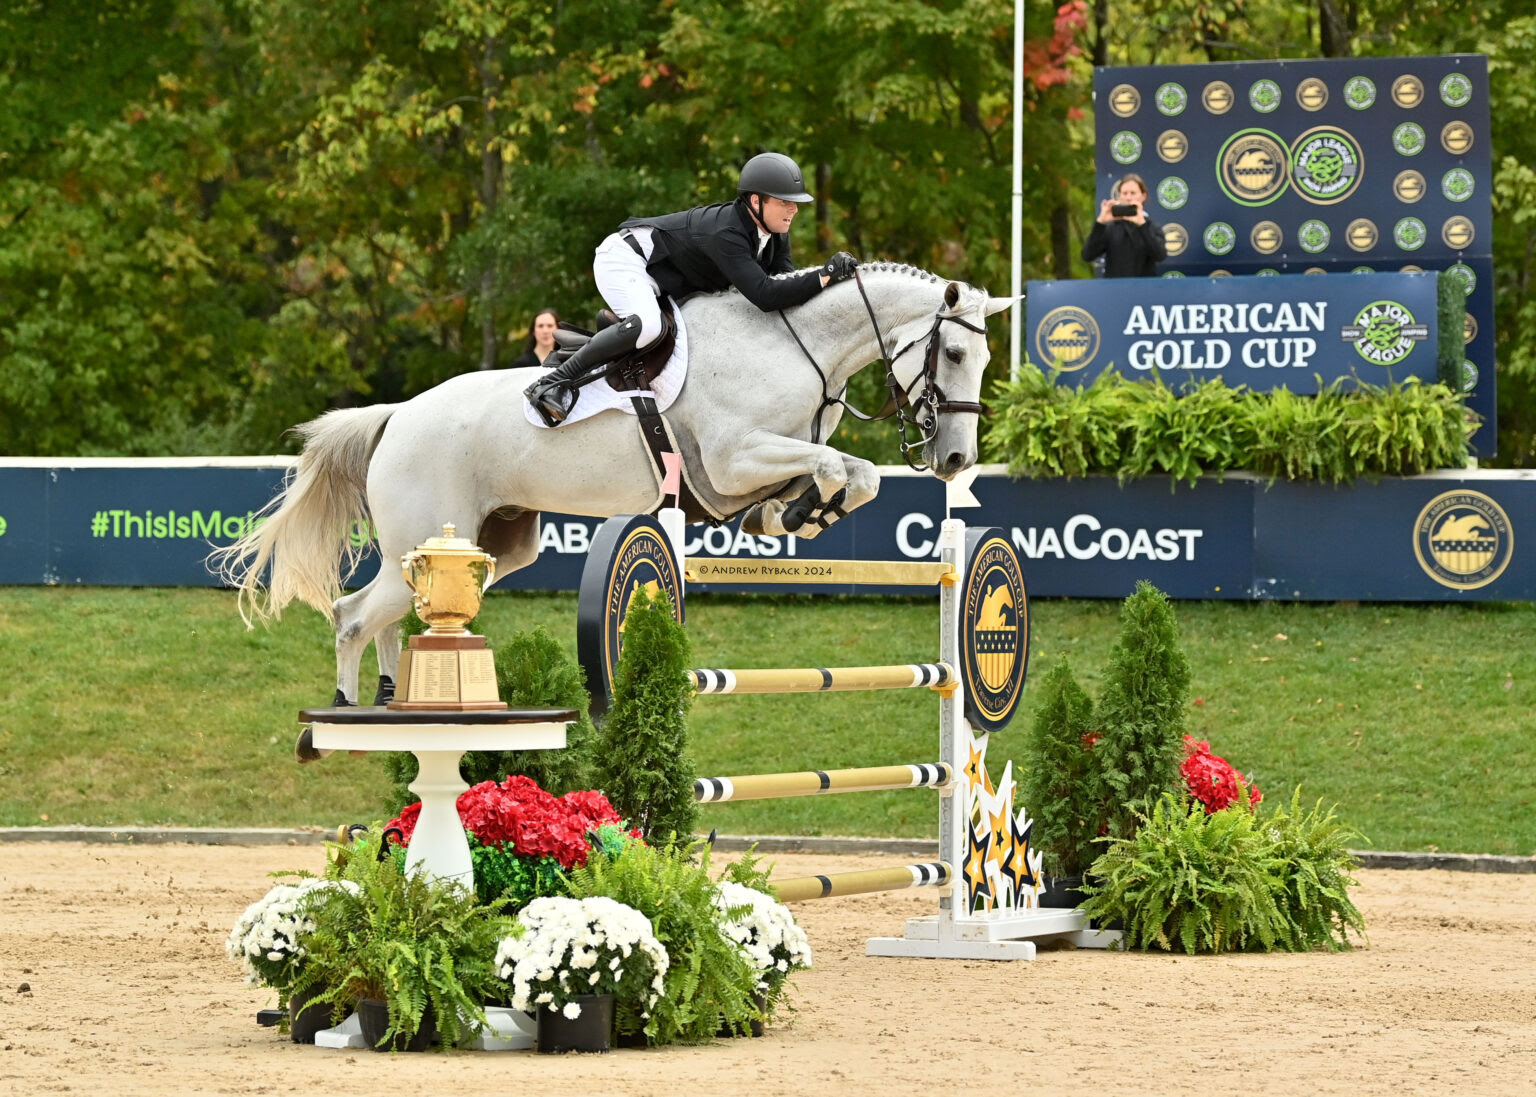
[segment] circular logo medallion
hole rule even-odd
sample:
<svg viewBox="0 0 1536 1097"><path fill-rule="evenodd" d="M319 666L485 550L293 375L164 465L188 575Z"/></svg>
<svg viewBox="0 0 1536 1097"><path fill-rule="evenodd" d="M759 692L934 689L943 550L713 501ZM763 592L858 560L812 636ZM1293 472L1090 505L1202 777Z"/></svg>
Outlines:
<svg viewBox="0 0 1536 1097"><path fill-rule="evenodd" d="M1472 128L1465 122L1457 120L1447 123L1443 128L1441 134L1441 142L1446 151L1458 156L1462 155L1470 150L1474 142L1474 136Z"/></svg>
<svg viewBox="0 0 1536 1097"><path fill-rule="evenodd" d="M1479 375L1476 365L1469 360L1463 360L1460 369L1460 390L1464 393L1470 393L1475 389Z"/></svg>
<svg viewBox="0 0 1536 1097"><path fill-rule="evenodd" d="M1374 268L1368 265L1360 265L1351 269L1351 273L1358 274L1369 274L1374 273Z"/></svg>
<svg viewBox="0 0 1536 1097"><path fill-rule="evenodd" d="M1162 273L1159 277L1166 278L1182 278L1186 277L1183 271L1171 270Z"/></svg>
<svg viewBox="0 0 1536 1097"><path fill-rule="evenodd" d="M1202 235L1202 241L1207 251L1213 255L1223 256L1231 252L1237 241L1237 236L1231 225L1225 222L1216 222L1207 226Z"/></svg>
<svg viewBox="0 0 1536 1097"><path fill-rule="evenodd" d="M1391 96L1395 104L1405 109L1412 109L1417 107L1422 103L1424 96L1424 87L1422 82L1416 75L1406 74L1396 78L1393 82L1391 88Z"/></svg>
<svg viewBox="0 0 1536 1097"><path fill-rule="evenodd" d="M1100 348L1101 336L1099 327L1091 314L1078 306L1060 306L1050 310L1037 326L1035 340L1039 367L1046 370L1059 369L1064 372L1074 372L1084 368L1090 364Z"/></svg>
<svg viewBox="0 0 1536 1097"><path fill-rule="evenodd" d="M1464 345L1469 345L1476 339L1479 329L1478 323L1475 317L1469 312L1465 312L1463 325Z"/></svg>
<svg viewBox="0 0 1536 1097"><path fill-rule="evenodd" d="M1356 189L1363 174L1363 155L1357 142L1347 132L1331 127L1318 127L1304 133L1293 143L1291 157L1291 174L1295 189L1305 200L1318 204L1334 204L1350 196Z"/></svg>
<svg viewBox="0 0 1536 1097"><path fill-rule="evenodd" d="M1248 94L1250 105L1256 112L1263 114L1271 113L1279 107L1282 97L1279 86L1275 81L1268 79L1261 79L1251 85Z"/></svg>
<svg viewBox="0 0 1536 1097"><path fill-rule="evenodd" d="M1471 267L1464 263L1459 262L1446 269L1446 273L1458 279L1462 284L1465 297L1470 298L1477 286L1477 275Z"/></svg>
<svg viewBox="0 0 1536 1097"><path fill-rule="evenodd" d="M1260 254L1269 255L1278 251L1283 242L1283 232L1277 222L1265 220L1255 224L1250 233L1250 243L1254 250Z"/></svg>
<svg viewBox="0 0 1536 1097"><path fill-rule="evenodd" d="M1210 272L1209 277L1212 278L1222 278L1231 277L1232 275L1230 271L1223 269L1215 269Z"/></svg>
<svg viewBox="0 0 1536 1097"><path fill-rule="evenodd" d="M1218 180L1223 191L1233 201L1246 206L1260 206L1274 201L1284 190L1287 184L1287 152L1284 144L1276 134L1262 129L1245 129L1231 135L1219 150L1217 164Z"/></svg>
<svg viewBox="0 0 1536 1097"><path fill-rule="evenodd" d="M1170 223L1164 226L1164 239L1166 254L1171 257L1182 254L1188 247L1188 235L1183 226L1176 223Z"/></svg>
<svg viewBox="0 0 1536 1097"><path fill-rule="evenodd" d="M1142 150L1142 139L1132 131L1120 131L1111 138L1110 145L1110 152L1113 159L1124 166L1133 163L1140 157Z"/></svg>
<svg viewBox="0 0 1536 1097"><path fill-rule="evenodd" d="M1423 221L1415 217L1406 217L1399 220L1395 225L1393 231L1393 238L1395 243L1401 250L1410 251L1417 251L1427 241L1427 230Z"/></svg>
<svg viewBox="0 0 1536 1097"><path fill-rule="evenodd" d="M1365 76L1357 76L1351 78L1344 84L1343 95L1344 100L1349 107L1356 110L1363 110L1372 106L1376 99L1377 93L1375 83Z"/></svg>
<svg viewBox="0 0 1536 1097"><path fill-rule="evenodd" d="M1188 152L1188 141L1184 134L1177 130L1171 129L1163 132L1157 139L1156 146L1159 157L1167 163L1176 163L1182 161Z"/></svg>
<svg viewBox="0 0 1536 1097"><path fill-rule="evenodd" d="M1176 210L1182 208L1188 200L1189 194L1189 188L1187 184L1182 178L1175 176L1169 176L1160 181L1156 188L1156 195L1159 205L1165 210Z"/></svg>
<svg viewBox="0 0 1536 1097"><path fill-rule="evenodd" d="M1474 189L1474 178L1471 172L1464 168L1457 167L1446 172L1442 178L1442 193L1450 201L1459 203L1467 200L1472 196Z"/></svg>
<svg viewBox="0 0 1536 1097"><path fill-rule="evenodd" d="M1327 271L1323 267L1314 266L1305 269L1303 273L1307 275L1326 275Z"/></svg>
<svg viewBox="0 0 1536 1097"><path fill-rule="evenodd" d="M1171 82L1160 85L1155 93L1155 100L1158 111L1165 116L1173 117L1182 114L1188 103L1188 94L1181 84Z"/></svg>
<svg viewBox="0 0 1536 1097"><path fill-rule="evenodd" d="M1278 276L1279 272L1275 269L1271 268L1263 268L1255 272L1256 276Z"/></svg>
<svg viewBox="0 0 1536 1097"><path fill-rule="evenodd" d="M1345 239L1348 246L1358 252L1367 252L1373 249L1377 243L1379 238L1378 230L1374 222L1367 218L1357 218L1349 223L1345 231Z"/></svg>
<svg viewBox="0 0 1536 1097"><path fill-rule="evenodd" d="M612 676L621 652L626 617L639 590L654 599L665 593L680 624L685 620L680 573L669 539L656 521L645 515L621 515L605 520L594 536L583 571L578 602L577 641L578 655L591 697L591 714L595 720L607 711L612 699Z"/></svg>
<svg viewBox="0 0 1536 1097"><path fill-rule="evenodd" d="M1512 557L1513 537L1508 515L1496 501L1481 492L1460 490L1444 493L1431 500L1420 512L1414 526L1414 551L1419 564L1428 575L1443 586L1459 590L1474 590L1490 584L1502 574Z"/></svg>
<svg viewBox="0 0 1536 1097"><path fill-rule="evenodd" d="M1029 652L1029 618L1028 601L1018 557L1002 530L995 528L966 529L965 569L961 594L960 667L965 696L965 717L975 728L989 732L1000 730L1010 722L1021 698Z"/></svg>
<svg viewBox="0 0 1536 1097"><path fill-rule="evenodd" d="M1398 270L1402 273L1424 273L1424 268L1414 264L1405 264Z"/></svg>
<svg viewBox="0 0 1536 1097"><path fill-rule="evenodd" d="M1209 113L1216 115L1222 115L1228 112L1234 104L1235 96L1232 87L1224 81L1217 80L1207 84L1202 93L1202 104Z"/></svg>
<svg viewBox="0 0 1536 1097"><path fill-rule="evenodd" d="M1298 230L1297 235L1298 244L1302 249L1310 254L1316 254L1326 249L1331 241L1331 233L1327 225L1322 220L1311 219L1302 223Z"/></svg>
<svg viewBox="0 0 1536 1097"><path fill-rule="evenodd" d="M1395 301L1380 300L1369 303L1359 310L1351 323L1341 330L1341 339L1352 344L1362 358L1373 365L1384 367L1395 366L1407 358L1417 344L1428 339L1428 325L1416 322L1414 315L1406 307Z"/></svg>
<svg viewBox="0 0 1536 1097"><path fill-rule="evenodd" d="M1440 81L1439 88L1440 99L1448 106L1456 108L1465 106L1471 101L1473 89L1470 79L1462 73L1454 72L1446 76Z"/></svg>
<svg viewBox="0 0 1536 1097"><path fill-rule="evenodd" d="M1329 96L1326 84L1319 78L1311 77L1303 80L1297 85L1296 96L1297 103L1304 109L1310 112L1315 112L1322 109L1327 104Z"/></svg>
<svg viewBox="0 0 1536 1097"><path fill-rule="evenodd" d="M1412 122L1404 122L1394 128L1392 136L1393 148L1402 156L1414 156L1423 151L1426 143L1425 131L1419 124Z"/></svg>
<svg viewBox="0 0 1536 1097"><path fill-rule="evenodd" d="M1457 251L1464 251L1471 245L1475 237L1475 229L1471 220L1465 216L1457 215L1446 220L1442 227L1442 239L1448 248Z"/></svg>
<svg viewBox="0 0 1536 1097"><path fill-rule="evenodd" d="M1423 197L1426 190L1426 182L1422 174L1415 170L1408 169L1398 173L1393 182L1393 193L1402 202L1406 204L1414 204Z"/></svg>
<svg viewBox="0 0 1536 1097"><path fill-rule="evenodd" d="M1141 102L1140 92L1131 84L1121 84L1116 86L1110 91L1108 101L1110 109L1117 117L1128 118L1136 114L1139 109Z"/></svg>

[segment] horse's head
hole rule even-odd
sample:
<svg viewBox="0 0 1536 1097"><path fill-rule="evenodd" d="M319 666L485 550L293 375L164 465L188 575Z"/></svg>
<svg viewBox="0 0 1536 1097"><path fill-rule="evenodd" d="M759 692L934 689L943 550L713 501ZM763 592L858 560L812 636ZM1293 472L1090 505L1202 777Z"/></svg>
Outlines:
<svg viewBox="0 0 1536 1097"><path fill-rule="evenodd" d="M985 318L1012 306L1014 299L990 297L986 292L956 281L945 285L942 302L927 322L926 338L921 330L903 338L893 368L921 433L922 466L913 462L904 437L904 453L912 467L925 467L947 481L976 462L982 376L990 356L986 338Z"/></svg>

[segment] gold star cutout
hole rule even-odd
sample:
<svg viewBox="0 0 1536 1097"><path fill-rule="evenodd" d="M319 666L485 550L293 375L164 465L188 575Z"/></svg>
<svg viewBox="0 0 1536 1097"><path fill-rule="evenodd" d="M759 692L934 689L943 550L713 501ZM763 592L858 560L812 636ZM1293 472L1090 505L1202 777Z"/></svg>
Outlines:
<svg viewBox="0 0 1536 1097"><path fill-rule="evenodd" d="M991 910L994 894L987 870L990 859L991 831L989 827L979 828L971 827L966 829L968 837L966 860L964 868L966 906L966 913L974 912L977 899L982 900L987 910Z"/></svg>

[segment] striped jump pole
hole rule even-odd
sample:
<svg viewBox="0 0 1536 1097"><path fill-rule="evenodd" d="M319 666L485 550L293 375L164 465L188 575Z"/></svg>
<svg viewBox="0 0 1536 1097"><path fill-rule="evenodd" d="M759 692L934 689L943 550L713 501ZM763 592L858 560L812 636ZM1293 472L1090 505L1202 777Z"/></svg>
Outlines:
<svg viewBox="0 0 1536 1097"><path fill-rule="evenodd" d="M694 797L697 802L706 803L756 799L770 799L823 794L927 787L942 788L949 786L952 772L949 764L930 763L723 777L697 778L694 783Z"/></svg>
<svg viewBox="0 0 1536 1097"><path fill-rule="evenodd" d="M849 895L948 885L953 875L950 865L944 861L905 866L794 878L773 883L783 903Z"/></svg>
<svg viewBox="0 0 1536 1097"><path fill-rule="evenodd" d="M694 676L696 694L781 694L919 688L952 689L959 679L950 663L933 663L858 667L761 669L694 669L689 672Z"/></svg>
<svg viewBox="0 0 1536 1097"><path fill-rule="evenodd" d="M687 582L741 584L869 585L874 586L953 586L959 578L954 561L815 560L788 558L755 559L689 557L684 562L683 574Z"/></svg>

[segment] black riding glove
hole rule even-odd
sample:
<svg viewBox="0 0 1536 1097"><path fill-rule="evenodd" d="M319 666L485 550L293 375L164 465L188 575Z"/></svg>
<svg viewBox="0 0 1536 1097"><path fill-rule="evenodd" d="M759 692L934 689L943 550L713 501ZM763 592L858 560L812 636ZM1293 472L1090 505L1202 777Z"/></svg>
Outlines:
<svg viewBox="0 0 1536 1097"><path fill-rule="evenodd" d="M859 261L849 253L840 251L832 256L825 265L823 271L828 277L828 285L834 284L853 277Z"/></svg>

